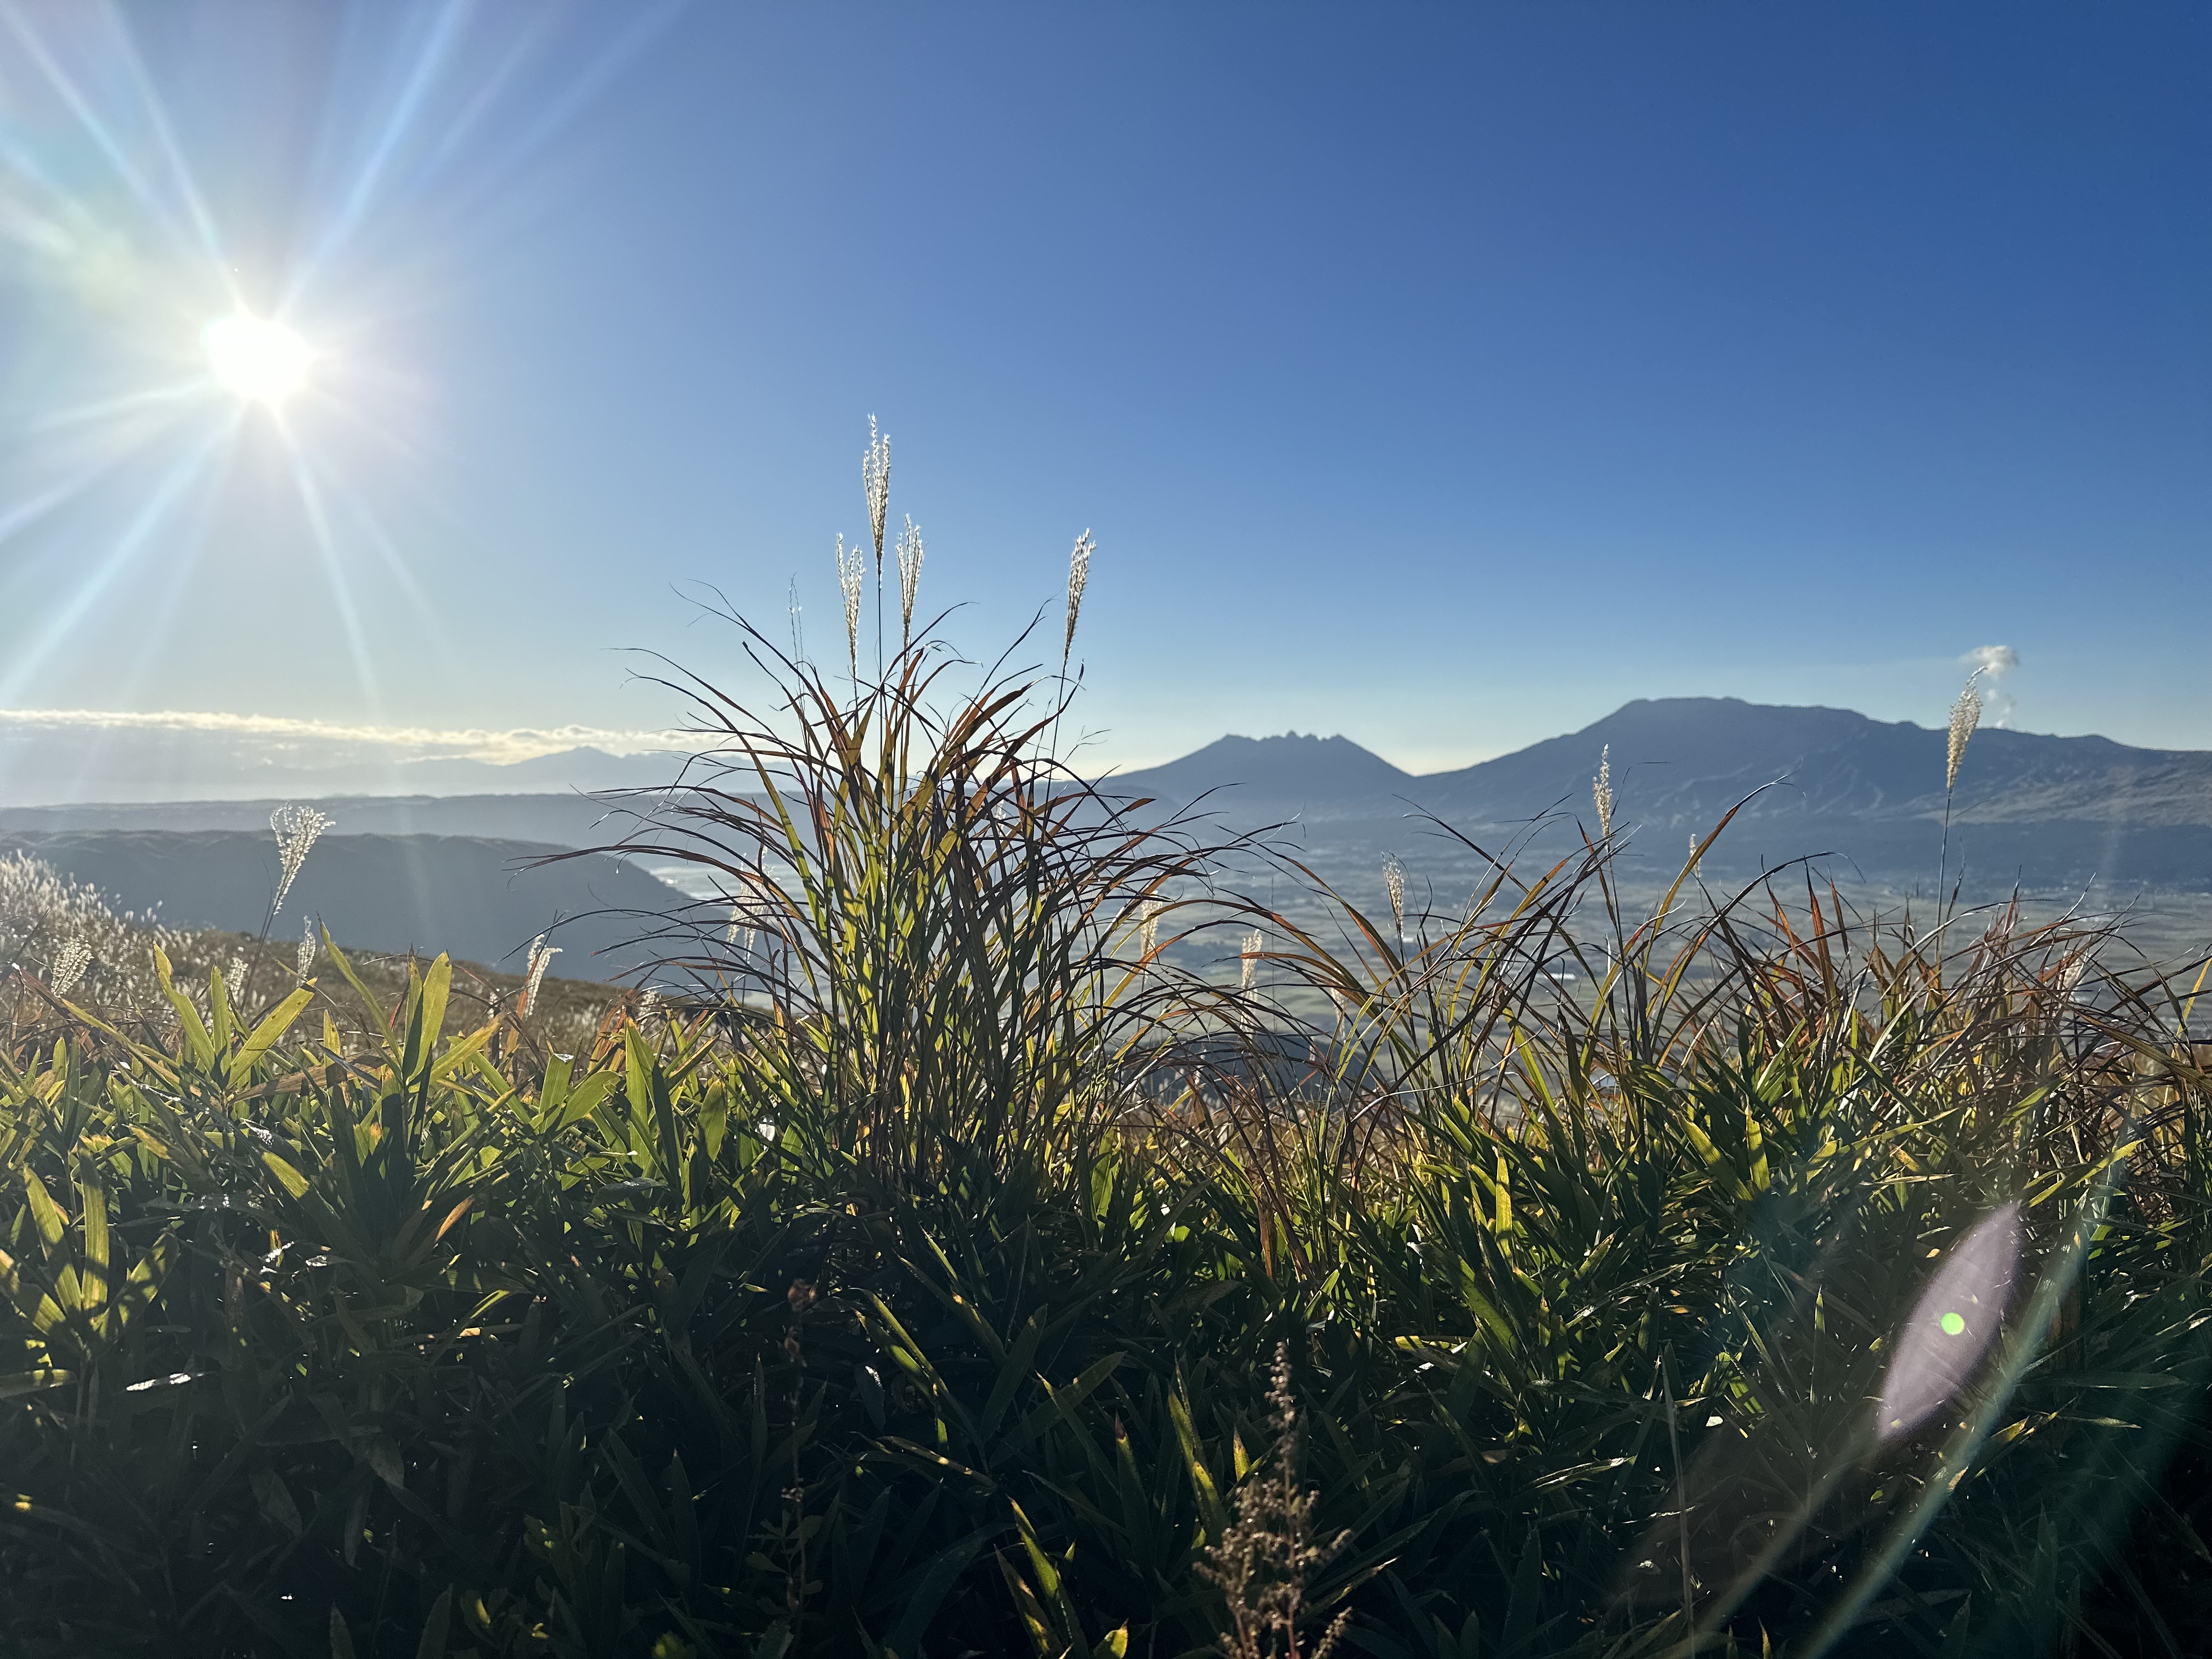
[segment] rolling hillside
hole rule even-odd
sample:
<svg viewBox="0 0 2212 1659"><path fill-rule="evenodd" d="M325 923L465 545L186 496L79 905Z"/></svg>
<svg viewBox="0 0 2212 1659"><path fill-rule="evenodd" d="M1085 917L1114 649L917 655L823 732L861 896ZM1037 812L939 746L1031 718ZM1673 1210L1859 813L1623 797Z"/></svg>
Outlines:
<svg viewBox="0 0 2212 1659"><path fill-rule="evenodd" d="M603 855L532 868L532 861L562 849L542 844L459 836L331 834L313 846L272 933L295 939L305 917L316 917L343 946L384 951L440 952L512 970L521 962L534 936L548 931L564 951L559 967L570 978L605 978L641 962L645 953L628 944L647 927L635 913L660 914L684 903L684 896L637 868ZM96 886L121 908L155 910L168 926L258 931L279 870L273 839L264 827L258 832L82 830L0 834L0 851L25 850L68 875Z"/></svg>

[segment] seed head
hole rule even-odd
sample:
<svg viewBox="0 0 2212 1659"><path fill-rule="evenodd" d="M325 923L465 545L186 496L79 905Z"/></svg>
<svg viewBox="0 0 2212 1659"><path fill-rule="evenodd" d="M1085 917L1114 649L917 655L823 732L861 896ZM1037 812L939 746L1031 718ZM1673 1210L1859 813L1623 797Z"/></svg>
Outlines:
<svg viewBox="0 0 2212 1659"><path fill-rule="evenodd" d="M319 943L314 921L310 918L304 923L303 934L295 959L295 978L301 986L306 983L313 969L317 954Z"/></svg>
<svg viewBox="0 0 2212 1659"><path fill-rule="evenodd" d="M1983 672L1978 669L1967 682L1950 711L1948 743L1947 792L1954 789L1963 757L1983 711L1983 701L1974 682Z"/></svg>
<svg viewBox="0 0 2212 1659"><path fill-rule="evenodd" d="M323 832L331 827L334 821L310 807L287 804L272 812L270 822L277 842L280 858L280 882L271 910L272 917L280 908L311 848Z"/></svg>
<svg viewBox="0 0 2212 1659"><path fill-rule="evenodd" d="M896 550L902 602L902 649L910 641L912 618L924 555L924 544L918 528L909 516L905 519L905 529L897 542Z"/></svg>
<svg viewBox="0 0 2212 1659"><path fill-rule="evenodd" d="M518 1014L527 1013L535 1004L539 988L553 955L561 953L562 948L546 946L544 935L541 934L533 941L528 955L525 988L518 1006Z"/></svg>
<svg viewBox="0 0 2212 1659"><path fill-rule="evenodd" d="M1140 957L1150 959L1157 947L1160 916L1165 907L1163 900L1154 896L1145 899L1139 907Z"/></svg>
<svg viewBox="0 0 2212 1659"><path fill-rule="evenodd" d="M1395 854L1386 854L1383 863L1383 877L1396 930L1401 939L1404 933L1405 906L1405 874L1402 866Z"/></svg>
<svg viewBox="0 0 2212 1659"><path fill-rule="evenodd" d="M857 684L857 665L858 630L866 568L865 556L857 545L850 550L849 558L842 533L837 537L836 560L839 583L843 599L844 618L848 639L848 662L853 678Z"/></svg>
<svg viewBox="0 0 2212 1659"><path fill-rule="evenodd" d="M60 946L54 957L49 978L51 992L57 997L65 997L76 988L90 964L92 954L88 943L81 933L71 937Z"/></svg>
<svg viewBox="0 0 2212 1659"><path fill-rule="evenodd" d="M884 545L890 468L890 447L887 434L878 434L875 416L870 416L871 439L863 462L864 489L870 516L877 572L880 579Z"/></svg>
<svg viewBox="0 0 2212 1659"><path fill-rule="evenodd" d="M1614 806L1614 794L1610 782L1609 744L1601 748L1601 766L1593 781L1593 797L1601 830L1601 837L1610 837Z"/></svg>
<svg viewBox="0 0 2212 1659"><path fill-rule="evenodd" d="M1087 528L1077 539L1072 552L1067 584L1066 613L1063 651L1063 669L1068 661L1083 596L1086 586L1088 568L1096 546Z"/></svg>
<svg viewBox="0 0 2212 1659"><path fill-rule="evenodd" d="M224 976L225 993L235 1006L243 990L250 970L248 960L242 955L234 955L230 961L228 971Z"/></svg>
<svg viewBox="0 0 2212 1659"><path fill-rule="evenodd" d="M1254 987L1259 960L1265 944L1264 933L1258 930L1254 930L1243 936L1241 989L1249 993Z"/></svg>

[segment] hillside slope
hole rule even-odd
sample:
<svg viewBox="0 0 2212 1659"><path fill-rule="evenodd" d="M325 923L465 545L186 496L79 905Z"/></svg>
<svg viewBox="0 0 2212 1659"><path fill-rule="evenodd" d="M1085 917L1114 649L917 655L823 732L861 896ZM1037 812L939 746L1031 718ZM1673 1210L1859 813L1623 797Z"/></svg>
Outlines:
<svg viewBox="0 0 2212 1659"><path fill-rule="evenodd" d="M641 961L645 953L629 945L648 925L631 913L663 914L685 902L682 895L630 865L599 855L534 868L532 862L562 849L542 844L459 836L328 835L314 844L272 933L295 938L306 917L317 917L342 945L384 951L440 952L512 969L536 936L549 930L564 951L561 969L574 977L603 978ZM0 836L0 851L25 850L66 874L96 886L120 908L155 910L167 926L252 933L260 929L279 871L273 839L267 832L125 830L70 830Z"/></svg>

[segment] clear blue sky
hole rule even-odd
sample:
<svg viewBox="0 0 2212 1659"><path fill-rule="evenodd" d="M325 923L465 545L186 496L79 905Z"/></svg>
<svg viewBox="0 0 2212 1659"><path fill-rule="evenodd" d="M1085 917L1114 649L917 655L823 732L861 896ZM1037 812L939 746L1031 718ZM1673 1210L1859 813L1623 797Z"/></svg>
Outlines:
<svg viewBox="0 0 2212 1659"><path fill-rule="evenodd" d="M652 646L718 672L730 645L671 589L709 581L779 629L795 573L814 655L842 655L830 550L863 527L858 462L872 412L894 440L893 501L928 538L924 605L970 601L955 635L980 650L1058 597L1069 544L1087 526L1099 544L1080 639L1099 759L1162 759L1228 731L1338 730L1417 769L1459 763L1583 724L1631 696L1692 693L1836 703L1938 725L1973 647L2014 647L2019 725L2212 748L2203 640L2212 607L2211 12L2188 5L737 6L125 5L0 7L0 707L189 710L437 726L658 726L671 714L616 648ZM276 424L204 386L197 330L230 307L221 267L252 308L282 312L321 357Z"/></svg>

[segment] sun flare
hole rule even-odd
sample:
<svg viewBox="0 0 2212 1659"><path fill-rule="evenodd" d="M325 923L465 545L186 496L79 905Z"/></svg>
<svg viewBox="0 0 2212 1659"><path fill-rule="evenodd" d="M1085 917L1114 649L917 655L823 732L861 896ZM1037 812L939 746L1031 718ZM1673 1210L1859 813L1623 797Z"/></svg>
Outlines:
<svg viewBox="0 0 2212 1659"><path fill-rule="evenodd" d="M216 379L241 398L277 407L303 383L313 356L298 335L283 325L241 313L209 323L201 336Z"/></svg>

